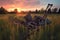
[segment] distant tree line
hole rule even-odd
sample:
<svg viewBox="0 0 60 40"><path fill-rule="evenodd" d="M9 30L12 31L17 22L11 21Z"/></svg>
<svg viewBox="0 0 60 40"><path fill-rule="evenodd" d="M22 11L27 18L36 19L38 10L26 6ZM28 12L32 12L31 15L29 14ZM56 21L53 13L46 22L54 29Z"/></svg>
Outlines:
<svg viewBox="0 0 60 40"><path fill-rule="evenodd" d="M59 9L57 8L50 9L50 7L48 10L44 10L43 7L41 10L37 10L37 9L34 11L28 11L31 13L38 13L36 14L40 13L38 14L42 13L46 13L45 12L49 14L60 14L60 7Z"/></svg>
<svg viewBox="0 0 60 40"><path fill-rule="evenodd" d="M5 14L9 12L5 9L5 8L1 7L0 10L0 14Z"/></svg>
<svg viewBox="0 0 60 40"><path fill-rule="evenodd" d="M56 14L56 13L60 14L60 8L52 8L53 6L53 4L48 4L45 10L43 8L40 10L36 9L35 11L28 11L31 13L45 13L52 14Z"/></svg>
<svg viewBox="0 0 60 40"><path fill-rule="evenodd" d="M8 12L5 8L1 7L0 7L0 14L16 14L18 12L17 9L14 9L14 11Z"/></svg>

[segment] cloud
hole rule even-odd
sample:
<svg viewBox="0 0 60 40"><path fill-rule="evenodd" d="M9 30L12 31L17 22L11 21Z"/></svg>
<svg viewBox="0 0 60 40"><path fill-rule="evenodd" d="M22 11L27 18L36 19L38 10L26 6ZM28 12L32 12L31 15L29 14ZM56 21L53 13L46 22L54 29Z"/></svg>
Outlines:
<svg viewBox="0 0 60 40"><path fill-rule="evenodd" d="M9 7L14 7L27 8L32 8L36 7L40 5L40 0L0 0L0 6Z"/></svg>
<svg viewBox="0 0 60 40"><path fill-rule="evenodd" d="M3 5L14 4L14 1L12 0L0 0L0 5Z"/></svg>

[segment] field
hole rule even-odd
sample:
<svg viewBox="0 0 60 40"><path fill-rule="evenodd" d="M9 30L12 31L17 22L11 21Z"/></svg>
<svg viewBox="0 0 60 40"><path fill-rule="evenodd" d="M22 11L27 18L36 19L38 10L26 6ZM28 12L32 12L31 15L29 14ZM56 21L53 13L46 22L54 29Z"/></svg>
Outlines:
<svg viewBox="0 0 60 40"><path fill-rule="evenodd" d="M25 19L21 16L18 16L19 14L18 15L14 14L3 14L1 15L0 13L0 40L60 40L60 30L59 32L60 28L60 14L48 14L48 17L47 18L53 22L49 25L46 25L45 30L41 27L43 26L39 26L39 31L33 30L32 32L31 30L28 32L33 33L28 37L25 36L29 33L26 31L28 31L24 25L18 23L14 23L14 21L12 22L10 18L10 17L15 18L15 17L20 20L24 20ZM35 15L41 16L44 14L31 14L33 18Z"/></svg>

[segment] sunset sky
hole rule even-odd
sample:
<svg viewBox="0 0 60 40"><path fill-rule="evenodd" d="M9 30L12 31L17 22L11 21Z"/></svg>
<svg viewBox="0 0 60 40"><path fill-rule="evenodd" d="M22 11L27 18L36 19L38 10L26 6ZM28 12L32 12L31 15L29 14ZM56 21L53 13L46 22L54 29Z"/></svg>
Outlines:
<svg viewBox="0 0 60 40"><path fill-rule="evenodd" d="M37 9L46 8L47 4L49 3L54 4L54 7L60 8L60 0L0 0L0 8L2 6L9 11L13 10L17 8L18 10L19 11L26 10L24 11L29 10L33 10Z"/></svg>

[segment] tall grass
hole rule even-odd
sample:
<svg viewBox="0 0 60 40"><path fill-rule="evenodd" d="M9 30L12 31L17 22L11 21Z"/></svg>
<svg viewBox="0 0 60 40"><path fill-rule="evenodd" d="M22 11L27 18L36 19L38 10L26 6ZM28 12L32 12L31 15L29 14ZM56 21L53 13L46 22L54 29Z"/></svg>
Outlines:
<svg viewBox="0 0 60 40"><path fill-rule="evenodd" d="M1 16L0 19L0 40L60 40L60 30L59 32L60 28L60 15L56 15L54 14L48 15L48 18L53 22L51 24L46 26L46 32L41 25L40 27L39 25L39 31L33 30L35 31L31 31L31 29L28 33L28 29L22 24L17 24L19 23L16 24L12 22L10 22L12 21L8 18L11 17L15 18L16 17L20 20L24 20L23 17L19 17L14 14L12 15L7 14L9 15L6 14L5 16ZM29 33L33 33L29 35L28 36ZM33 13L32 16L34 16Z"/></svg>

